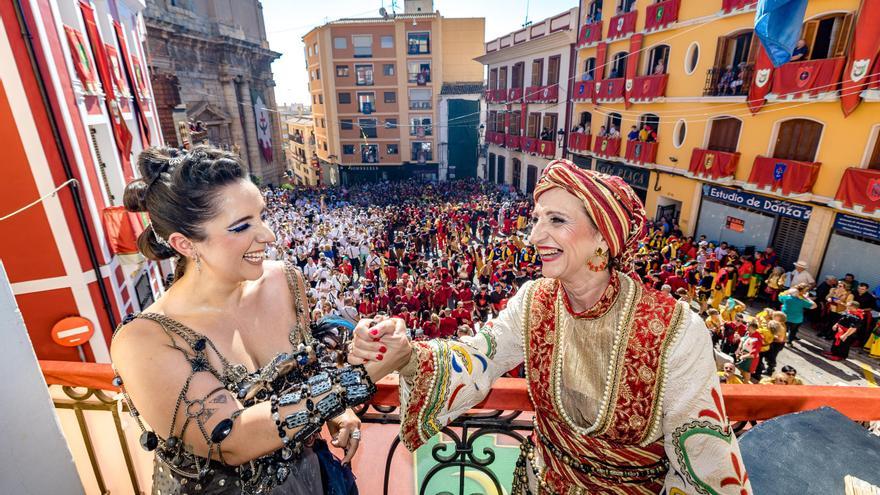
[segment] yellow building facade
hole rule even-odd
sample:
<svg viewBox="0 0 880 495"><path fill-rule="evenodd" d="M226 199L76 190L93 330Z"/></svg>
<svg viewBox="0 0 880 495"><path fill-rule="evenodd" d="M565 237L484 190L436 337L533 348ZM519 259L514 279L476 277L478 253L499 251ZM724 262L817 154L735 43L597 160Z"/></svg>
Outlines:
<svg viewBox="0 0 880 495"><path fill-rule="evenodd" d="M288 138L287 149L288 168L294 176L289 178L294 184L313 187L320 185L320 168L316 152L316 139L314 131L314 122L311 116L296 116L286 120L285 124Z"/></svg>
<svg viewBox="0 0 880 495"><path fill-rule="evenodd" d="M805 260L814 275L853 273L874 284L880 283L880 268L867 266L864 256L880 257L880 211L839 198L848 191L866 189L870 198L880 199L880 118L875 74L862 102L847 118L842 111L839 86L858 22L859 0L810 0L802 33L807 53L802 58L768 72L760 64L760 45L753 33L755 3L748 0L714 0L703 2L628 0L583 1L581 5L576 74L570 84L574 102L570 129L581 127L589 137L568 135L567 154L579 165L623 176L643 198L649 218L676 220L685 233L760 251L772 245L788 271L794 261ZM749 109L749 93L770 88L765 102L755 114ZM628 139L634 125L637 134L649 125L657 142Z"/></svg>

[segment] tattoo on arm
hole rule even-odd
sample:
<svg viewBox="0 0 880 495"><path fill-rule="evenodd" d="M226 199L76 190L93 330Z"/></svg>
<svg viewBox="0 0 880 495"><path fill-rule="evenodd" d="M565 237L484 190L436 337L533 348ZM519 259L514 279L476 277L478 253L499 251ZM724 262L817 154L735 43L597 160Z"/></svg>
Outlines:
<svg viewBox="0 0 880 495"><path fill-rule="evenodd" d="M210 400L210 403L215 404L223 404L227 403L228 398L226 394L222 394Z"/></svg>

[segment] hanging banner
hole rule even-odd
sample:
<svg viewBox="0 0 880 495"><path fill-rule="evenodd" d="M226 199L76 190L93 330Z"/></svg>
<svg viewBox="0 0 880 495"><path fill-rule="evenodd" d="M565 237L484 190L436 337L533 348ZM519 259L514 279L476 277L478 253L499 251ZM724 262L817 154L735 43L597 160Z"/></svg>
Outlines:
<svg viewBox="0 0 880 495"><path fill-rule="evenodd" d="M95 95L99 93L97 77L92 60L85 45L83 34L71 27L65 25L64 28L74 64L75 71L81 83L86 94Z"/></svg>
<svg viewBox="0 0 880 495"><path fill-rule="evenodd" d="M115 141L119 151L126 182L134 179L130 158L131 152L132 136L123 118L115 93L113 78L104 45L101 39L95 17L95 11L86 0L80 0L79 4L83 17L87 33L100 79L105 95L105 103L110 117Z"/></svg>
<svg viewBox="0 0 880 495"><path fill-rule="evenodd" d="M131 96L131 94L122 72L120 59L116 48L109 44L105 44L105 49L109 63L110 71L117 94L122 97L127 98Z"/></svg>
<svg viewBox="0 0 880 495"><path fill-rule="evenodd" d="M261 95L255 93L254 104L254 108L257 131L257 136L260 146L263 158L268 162L272 162L273 158L271 135L271 118L267 108L264 103Z"/></svg>
<svg viewBox="0 0 880 495"><path fill-rule="evenodd" d="M597 44L596 52L595 73L595 87L592 96L592 101L595 105L597 102L597 97L600 92L601 86L601 81L604 79L606 71L605 69L607 52L607 43L601 42Z"/></svg>
<svg viewBox="0 0 880 495"><path fill-rule="evenodd" d="M135 76L136 87L140 97L143 98L147 98L149 94L142 66L139 58L131 54L132 69Z"/></svg>
<svg viewBox="0 0 880 495"><path fill-rule="evenodd" d="M840 97L842 109L845 116L850 115L861 102L861 93L872 78L870 72L880 50L880 23L877 22L880 17L880 0L863 0L856 17L856 22L853 39L845 68L843 74Z"/></svg>
<svg viewBox="0 0 880 495"><path fill-rule="evenodd" d="M750 110L753 114L758 112L763 106L766 101L766 96L770 91L772 85L773 65L763 46L759 41L759 50L755 65L755 70L752 82L749 89L747 103Z"/></svg>
<svg viewBox="0 0 880 495"><path fill-rule="evenodd" d="M644 34L635 34L630 39L630 50L626 62L625 88L624 99L625 108L630 108L630 97L633 90L634 79L637 75L638 63L640 58L639 54L643 43ZM654 68L649 67L648 71L649 75Z"/></svg>
<svg viewBox="0 0 880 495"><path fill-rule="evenodd" d="M145 111L148 106L144 100L147 94L145 82L143 80L143 75L140 71L139 61L130 61L127 46L121 24L114 20L114 28L121 53L122 67L124 70L124 76L135 95L134 101L135 111L137 115L142 143L142 147L146 148L150 146L150 136L149 123L146 118ZM140 82L136 79L140 76Z"/></svg>

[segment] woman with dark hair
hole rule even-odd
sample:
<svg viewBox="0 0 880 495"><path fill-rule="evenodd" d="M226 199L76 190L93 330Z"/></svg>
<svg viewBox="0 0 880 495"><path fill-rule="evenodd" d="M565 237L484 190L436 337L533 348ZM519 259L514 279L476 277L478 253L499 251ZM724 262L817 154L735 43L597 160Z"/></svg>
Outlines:
<svg viewBox="0 0 880 495"><path fill-rule="evenodd" d="M709 331L698 315L668 295L645 286L633 275L632 259L644 237L646 218L642 202L621 178L583 169L566 160L555 160L547 166L535 189L534 221L529 239L541 257L543 278L526 283L508 302L505 308L473 337L463 337L460 343L441 339L408 343L411 350L400 355L399 336L407 334L400 320L383 321L373 328L381 337L357 328L349 357L353 363L371 362L379 345L396 345L384 358L400 368L401 439L410 451L424 444L448 424L484 399L497 378L524 362L526 382L534 411L534 434L522 444L510 493L607 494L705 493L747 495L752 493L735 436L725 414Z"/></svg>
<svg viewBox="0 0 880 495"><path fill-rule="evenodd" d="M334 465L325 444L314 436L326 421L337 447L347 449L346 462L355 454L360 436L358 418L347 408L366 401L374 389L364 368L340 366L344 338L334 345L323 339L316 341L312 334L347 336L351 330L329 332L326 324L310 327L304 279L300 271L287 263L265 261L265 250L276 238L262 218L266 207L262 194L246 177L236 157L221 150L200 146L186 153L170 148L151 148L141 153L138 162L141 177L125 187L124 204L130 212L148 212L152 223L138 238L139 251L150 260L176 259L176 279L167 291L141 314L127 317L115 333L111 351L116 379L142 432L141 446L154 453L153 494L232 493L312 494L325 492L328 485L346 485L341 493L357 493L352 479L337 462L334 476L320 476Z"/></svg>

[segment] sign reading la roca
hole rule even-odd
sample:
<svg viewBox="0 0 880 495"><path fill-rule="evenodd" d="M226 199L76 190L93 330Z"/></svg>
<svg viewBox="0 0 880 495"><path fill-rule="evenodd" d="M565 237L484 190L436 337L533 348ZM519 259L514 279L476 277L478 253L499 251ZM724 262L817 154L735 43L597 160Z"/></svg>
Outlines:
<svg viewBox="0 0 880 495"><path fill-rule="evenodd" d="M735 190L711 185L703 185L703 195L710 198L734 205L748 207L770 213L808 221L812 212L812 207L782 200L778 200L745 192Z"/></svg>

